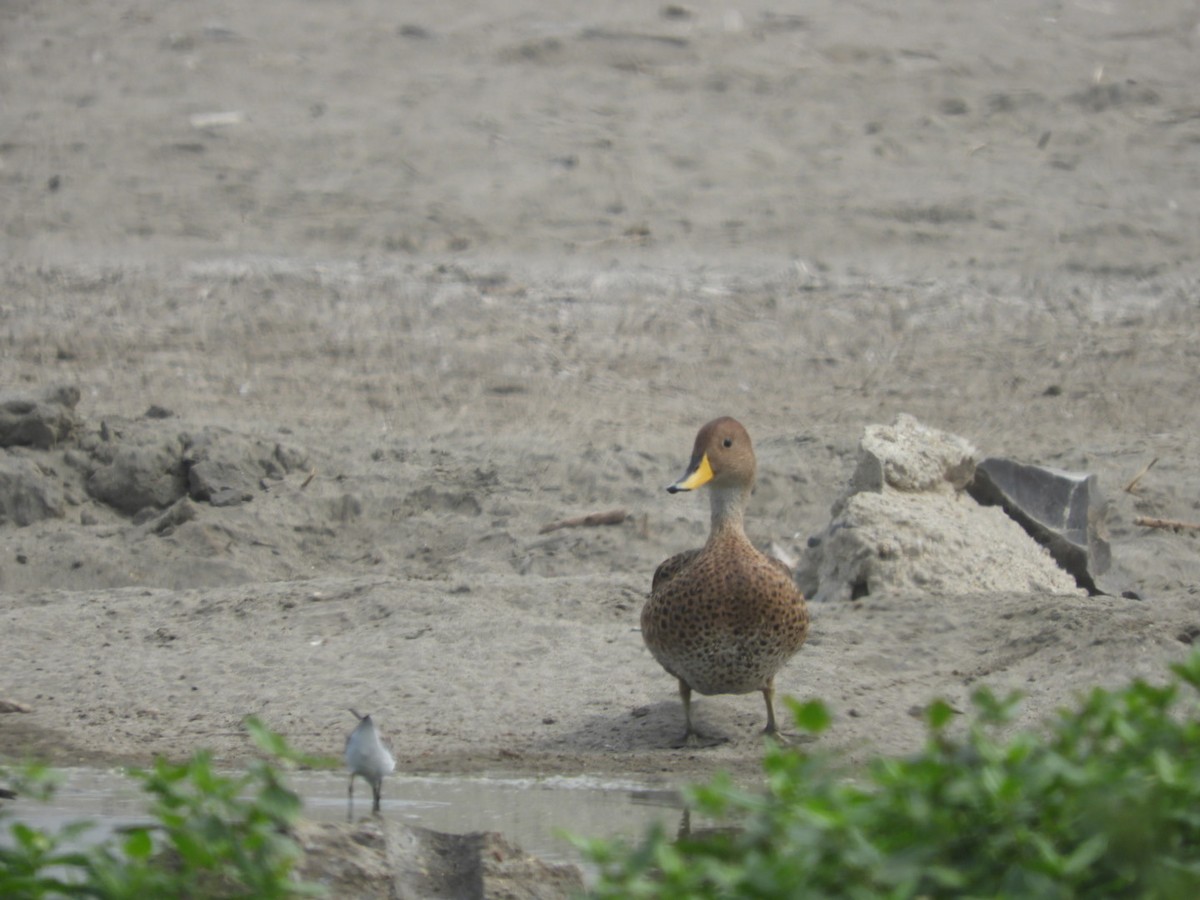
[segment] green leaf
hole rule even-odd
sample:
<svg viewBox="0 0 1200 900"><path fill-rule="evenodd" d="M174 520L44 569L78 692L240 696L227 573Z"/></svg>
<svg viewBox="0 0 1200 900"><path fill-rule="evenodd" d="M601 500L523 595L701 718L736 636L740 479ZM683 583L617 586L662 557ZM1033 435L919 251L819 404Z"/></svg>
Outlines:
<svg viewBox="0 0 1200 900"><path fill-rule="evenodd" d="M123 847L125 854L130 858L136 860L147 860L153 852L153 842L149 830L144 828L136 828L129 832L125 840Z"/></svg>
<svg viewBox="0 0 1200 900"><path fill-rule="evenodd" d="M830 728L832 717L828 709L822 701L813 699L802 703L791 698L785 698L788 705L792 712L795 723L799 729L815 734L819 734Z"/></svg>
<svg viewBox="0 0 1200 900"><path fill-rule="evenodd" d="M1075 875L1086 872L1092 865L1104 855L1108 848L1109 842L1105 834L1097 834L1085 841L1070 854L1063 862L1063 871L1069 875Z"/></svg>
<svg viewBox="0 0 1200 900"><path fill-rule="evenodd" d="M293 792L281 786L273 785L266 788L259 794L258 803L258 808L269 815L272 819L280 823L290 823L299 815L302 805L300 798Z"/></svg>
<svg viewBox="0 0 1200 900"><path fill-rule="evenodd" d="M933 701L926 709L926 720L930 728L938 732L947 725L953 718L956 710L947 702L940 698Z"/></svg>

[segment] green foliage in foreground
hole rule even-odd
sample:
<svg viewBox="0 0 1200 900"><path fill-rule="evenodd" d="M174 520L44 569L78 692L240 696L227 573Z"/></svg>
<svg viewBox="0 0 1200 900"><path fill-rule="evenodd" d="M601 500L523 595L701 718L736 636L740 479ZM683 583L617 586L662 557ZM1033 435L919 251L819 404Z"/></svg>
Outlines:
<svg viewBox="0 0 1200 900"><path fill-rule="evenodd" d="M301 811L301 799L283 784L278 768L266 761L254 762L244 774L231 776L215 772L208 751L201 751L180 766L159 759L152 769L131 772L151 798L152 825L127 829L113 838L88 846L84 835L93 823L74 823L53 834L13 821L0 839L0 897L16 899L71 897L140 900L147 898L284 898L317 893L313 886L295 882L291 873L300 851L287 832ZM258 746L279 761L306 761L254 718L244 723ZM22 796L51 795L54 788L52 774L35 766L10 775Z"/></svg>
<svg viewBox="0 0 1200 900"><path fill-rule="evenodd" d="M827 759L789 748L771 747L765 756L766 790L762 793L741 792L726 777L690 791L689 801L698 813L736 826L671 840L658 828L633 849L607 841L577 841L602 874L593 896L601 898L955 897L1068 898L1200 898L1200 656L1173 668L1165 687L1138 681L1119 691L1094 690L1077 709L1060 713L1049 734L1002 737L1017 701L978 691L965 728L951 727L954 711L941 701L927 711L929 738L923 751L908 759L875 759L858 780L846 780ZM830 717L821 703L792 704L798 727L814 734L827 729Z"/></svg>

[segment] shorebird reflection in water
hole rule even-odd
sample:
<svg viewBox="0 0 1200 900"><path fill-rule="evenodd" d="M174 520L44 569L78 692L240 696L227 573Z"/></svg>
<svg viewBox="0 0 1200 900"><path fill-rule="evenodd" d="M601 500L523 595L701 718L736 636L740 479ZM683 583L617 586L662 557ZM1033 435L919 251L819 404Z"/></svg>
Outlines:
<svg viewBox="0 0 1200 900"><path fill-rule="evenodd" d="M395 759L382 742L378 731L370 715L363 716L353 709L348 710L359 719L359 723L346 739L344 759L350 774L348 793L348 821L353 819L353 790L355 777L360 776L370 784L373 794L372 813L380 812L383 777L395 771Z"/></svg>

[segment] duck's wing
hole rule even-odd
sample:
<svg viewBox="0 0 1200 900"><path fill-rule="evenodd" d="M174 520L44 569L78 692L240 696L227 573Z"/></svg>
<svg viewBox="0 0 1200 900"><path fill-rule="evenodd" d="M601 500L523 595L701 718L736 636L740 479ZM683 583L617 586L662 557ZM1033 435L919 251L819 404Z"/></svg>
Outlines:
<svg viewBox="0 0 1200 900"><path fill-rule="evenodd" d="M696 548L675 555L662 562L656 569L652 579L651 593L653 593L689 566L694 559L700 554L702 548Z"/></svg>
<svg viewBox="0 0 1200 900"><path fill-rule="evenodd" d="M794 572L791 566L782 560L769 554L764 554L765 558L774 566L779 570L787 575L790 579L794 578Z"/></svg>

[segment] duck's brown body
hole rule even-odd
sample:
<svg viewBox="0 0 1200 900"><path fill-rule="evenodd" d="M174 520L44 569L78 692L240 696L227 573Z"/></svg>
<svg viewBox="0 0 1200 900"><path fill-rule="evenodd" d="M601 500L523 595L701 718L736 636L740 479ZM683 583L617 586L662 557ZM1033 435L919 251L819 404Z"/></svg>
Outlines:
<svg viewBox="0 0 1200 900"><path fill-rule="evenodd" d="M767 703L768 732L776 731L773 703L775 673L800 649L807 635L809 620L806 605L785 564L754 549L743 531L743 513L754 479L755 461L748 433L735 419L723 418L706 424L697 437L692 461L685 476L668 489L674 492L708 484L712 493L712 529L705 547L672 556L657 567L641 618L643 638L656 660L678 681L687 721L686 740L693 736L690 712L690 694L694 690L704 694L739 694L761 690Z"/></svg>
<svg viewBox="0 0 1200 900"><path fill-rule="evenodd" d="M766 689L783 664L798 651L807 636L808 620L806 606L784 565L758 552L741 535L719 534L703 548L673 556L659 566L654 578L651 597L644 607L641 621L644 640L656 659L668 672L702 694L740 694Z"/></svg>

